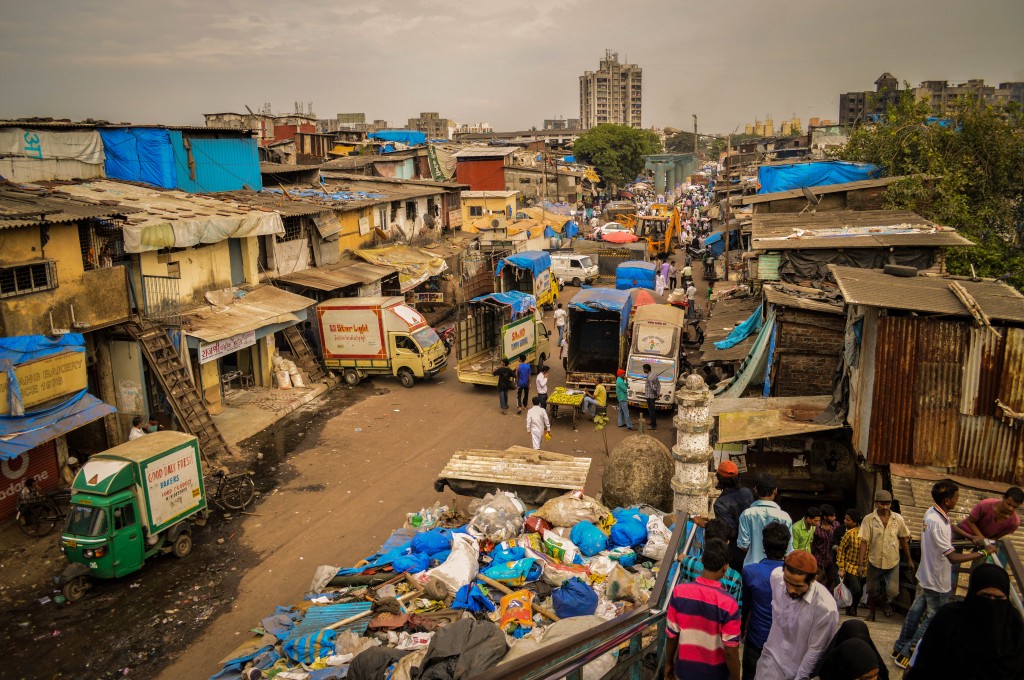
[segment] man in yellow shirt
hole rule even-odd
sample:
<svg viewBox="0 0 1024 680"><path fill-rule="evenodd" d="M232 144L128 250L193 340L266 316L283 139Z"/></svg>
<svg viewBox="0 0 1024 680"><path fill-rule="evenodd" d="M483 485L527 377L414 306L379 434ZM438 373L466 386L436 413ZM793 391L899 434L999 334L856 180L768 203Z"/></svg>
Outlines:
<svg viewBox="0 0 1024 680"><path fill-rule="evenodd" d="M595 417L598 410L604 411L607 403L607 393L606 389L602 383L598 382L591 393L584 397L582 404L581 410L591 418Z"/></svg>
<svg viewBox="0 0 1024 680"><path fill-rule="evenodd" d="M846 608L846 616L857 616L857 606L863 593L863 579L866 575L866 567L862 566L858 561L860 546L859 526L863 516L855 509L851 508L846 510L844 520L845 532L840 540L836 556L836 564L838 571L838 577L850 592L853 598L853 604Z"/></svg>

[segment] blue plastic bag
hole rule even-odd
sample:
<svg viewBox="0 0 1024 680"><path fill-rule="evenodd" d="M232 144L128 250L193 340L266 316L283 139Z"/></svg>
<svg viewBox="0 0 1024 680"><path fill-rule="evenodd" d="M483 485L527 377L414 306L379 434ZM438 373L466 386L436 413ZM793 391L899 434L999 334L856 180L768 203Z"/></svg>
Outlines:
<svg viewBox="0 0 1024 680"><path fill-rule="evenodd" d="M590 557L599 553L607 548L607 537L593 524L587 521L583 521L574 526L570 534L570 539L579 549L584 556Z"/></svg>
<svg viewBox="0 0 1024 680"><path fill-rule="evenodd" d="M495 611L496 606L488 597L484 595L479 586L475 582L461 587L457 593L451 606L452 609L465 609L473 613L490 612Z"/></svg>
<svg viewBox="0 0 1024 680"><path fill-rule="evenodd" d="M413 552L408 555L402 556L395 559L392 564L395 573L405 573L403 572L417 573L426 570L430 564L430 556L426 554Z"/></svg>
<svg viewBox="0 0 1024 680"><path fill-rule="evenodd" d="M520 560L493 564L481 573L491 579L511 585L522 585L539 579L544 566L532 557Z"/></svg>
<svg viewBox="0 0 1024 680"><path fill-rule="evenodd" d="M595 613L598 603L598 597L593 588L577 577L573 577L552 592L553 607L557 616L562 618L591 615Z"/></svg>
<svg viewBox="0 0 1024 680"><path fill-rule="evenodd" d="M419 553L423 553L428 555L440 552L451 548L452 542L451 530L442 528L435 528L428 531L417 534L412 540L411 545L413 551Z"/></svg>
<svg viewBox="0 0 1024 680"><path fill-rule="evenodd" d="M636 511L618 509L612 512L617 522L611 527L610 538L611 545L617 547L630 547L639 546L647 541L647 522L648 516Z"/></svg>
<svg viewBox="0 0 1024 680"><path fill-rule="evenodd" d="M526 557L525 549L514 545L509 546L507 542L496 544L490 555L493 563L507 562L520 560Z"/></svg>

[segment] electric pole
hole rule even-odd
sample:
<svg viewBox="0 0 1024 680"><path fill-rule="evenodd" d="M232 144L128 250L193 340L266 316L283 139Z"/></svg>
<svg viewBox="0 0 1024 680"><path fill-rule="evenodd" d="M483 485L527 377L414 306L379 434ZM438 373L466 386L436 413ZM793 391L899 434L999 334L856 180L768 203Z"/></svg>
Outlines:
<svg viewBox="0 0 1024 680"><path fill-rule="evenodd" d="M693 152L696 154L698 150L698 142L697 138L698 126L698 118L696 114L693 114L693 133L694 137L693 142Z"/></svg>

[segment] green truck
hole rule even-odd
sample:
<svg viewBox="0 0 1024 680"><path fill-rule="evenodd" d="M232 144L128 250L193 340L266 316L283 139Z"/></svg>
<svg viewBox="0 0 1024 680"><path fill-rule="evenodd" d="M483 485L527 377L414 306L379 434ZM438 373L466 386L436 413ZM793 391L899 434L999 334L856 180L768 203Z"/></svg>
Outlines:
<svg viewBox="0 0 1024 680"><path fill-rule="evenodd" d="M173 431L161 431L146 435L90 457L74 479L70 507L61 539L61 551L70 563L56 580L69 601L79 600L90 586L89 578L116 578L138 571L147 559L159 554L172 553L181 559L192 551L192 525L204 525L209 515L198 442L195 436Z"/></svg>

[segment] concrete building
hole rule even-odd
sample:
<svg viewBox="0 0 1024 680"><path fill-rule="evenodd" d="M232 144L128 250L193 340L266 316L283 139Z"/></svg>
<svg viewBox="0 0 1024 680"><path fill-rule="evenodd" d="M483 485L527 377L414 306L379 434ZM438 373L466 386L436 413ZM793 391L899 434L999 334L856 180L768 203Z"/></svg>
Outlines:
<svg viewBox="0 0 1024 680"><path fill-rule="evenodd" d="M642 128L642 70L637 64L620 64L618 53L607 49L605 58L601 60L598 71L588 71L580 76L580 112L581 128L588 129L600 124L621 124L638 128Z"/></svg>
<svg viewBox="0 0 1024 680"><path fill-rule="evenodd" d="M567 119L563 117L559 117L554 119L545 119L543 123L543 129L548 130L577 130L581 129L581 119L577 118L573 119Z"/></svg>
<svg viewBox="0 0 1024 680"><path fill-rule="evenodd" d="M365 113L336 113L336 118L339 128L349 128L366 124L366 117Z"/></svg>
<svg viewBox="0 0 1024 680"><path fill-rule="evenodd" d="M1014 101L1024 107L1024 82L1003 82L997 86L986 85L983 79L970 79L962 83L954 83L944 80L924 81L911 90L917 101L928 101L933 116L942 116L953 102L960 97L976 97L988 105L1003 106ZM840 125L851 125L868 120L873 116L885 114L887 107L899 97L899 82L891 73L884 73L875 81L876 91L844 93L840 95Z"/></svg>
<svg viewBox="0 0 1024 680"><path fill-rule="evenodd" d="M488 215L493 215L497 217L503 217L508 221L515 212L518 192L514 191L465 191L461 193L463 223L468 225L475 219Z"/></svg>
<svg viewBox="0 0 1024 680"><path fill-rule="evenodd" d="M899 96L899 81L891 73L885 72L875 80L875 91L851 92L840 94L840 100L839 119L840 125L848 126L869 120L873 116L883 115L890 104L896 101Z"/></svg>
<svg viewBox="0 0 1024 680"><path fill-rule="evenodd" d="M442 118L438 112L422 112L418 118L408 118L407 129L416 130L426 133L428 139L451 139L453 130L457 125L451 120L446 118Z"/></svg>

